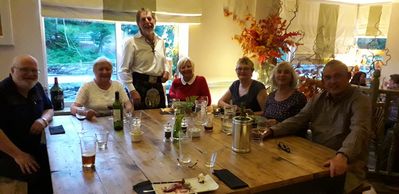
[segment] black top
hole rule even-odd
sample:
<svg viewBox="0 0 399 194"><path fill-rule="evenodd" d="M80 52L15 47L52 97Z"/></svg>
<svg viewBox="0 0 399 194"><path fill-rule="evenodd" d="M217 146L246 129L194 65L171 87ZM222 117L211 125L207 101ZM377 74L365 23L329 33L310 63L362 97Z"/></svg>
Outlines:
<svg viewBox="0 0 399 194"><path fill-rule="evenodd" d="M281 122L286 119L295 115L306 105L307 101L307 100L304 94L296 90L293 94L290 95L287 99L280 101L276 101L275 98L276 91L274 91L269 95L267 100L266 102L264 116L269 119L274 119L278 121L279 122Z"/></svg>
<svg viewBox="0 0 399 194"><path fill-rule="evenodd" d="M252 82L247 94L244 95L240 97L239 94L239 88L240 82L241 81L237 80L232 83L232 84L229 89L232 95L232 100L234 105L241 106L242 104L240 103L244 102L245 108L248 108L255 112L260 111L261 111L261 108L257 100L257 96L260 91L265 88L264 84L258 81L254 80Z"/></svg>
<svg viewBox="0 0 399 194"><path fill-rule="evenodd" d="M42 85L38 83L29 91L27 99L18 92L16 86L10 75L9 77L0 82L0 128L7 136L18 148L27 153L36 153L40 145L41 135L34 135L29 132L32 125L36 119L40 118L44 110L52 108L51 102L44 92Z"/></svg>

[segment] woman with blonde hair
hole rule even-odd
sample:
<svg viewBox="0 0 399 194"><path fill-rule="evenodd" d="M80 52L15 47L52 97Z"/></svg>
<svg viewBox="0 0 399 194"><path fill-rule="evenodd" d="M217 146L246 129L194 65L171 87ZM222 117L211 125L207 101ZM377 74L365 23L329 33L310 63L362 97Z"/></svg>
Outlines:
<svg viewBox="0 0 399 194"><path fill-rule="evenodd" d="M169 97L172 98L179 99L183 101L188 97L195 96L200 97L205 95L208 99L208 107L211 103L211 97L209 89L205 77L196 75L194 73L194 64L190 58L186 57L182 57L177 64L177 69L179 72L180 78L176 78L172 83L171 87L169 91Z"/></svg>
<svg viewBox="0 0 399 194"><path fill-rule="evenodd" d="M307 101L305 95L298 91L296 88L298 80L297 74L291 64L287 62L282 62L275 67L272 72L271 77L273 88L276 88L276 90L270 93L267 99L264 110L263 116L267 118L269 124L273 125L295 115L306 105Z"/></svg>

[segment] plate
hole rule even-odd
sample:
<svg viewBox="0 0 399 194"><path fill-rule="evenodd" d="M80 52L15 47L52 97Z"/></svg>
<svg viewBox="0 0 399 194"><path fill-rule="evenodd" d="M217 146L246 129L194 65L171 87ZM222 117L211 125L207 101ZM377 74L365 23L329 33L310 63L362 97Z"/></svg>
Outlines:
<svg viewBox="0 0 399 194"><path fill-rule="evenodd" d="M199 183L197 178L198 177L185 179L185 183L186 182L190 183L191 187L189 193L199 193L204 192L217 190L219 187L219 185L214 181L210 175L206 175L205 178L205 182L201 184L202 183ZM166 183L164 184L152 184L152 186L156 194L165 194L175 193L173 192L163 192L163 188L173 185L173 183Z"/></svg>

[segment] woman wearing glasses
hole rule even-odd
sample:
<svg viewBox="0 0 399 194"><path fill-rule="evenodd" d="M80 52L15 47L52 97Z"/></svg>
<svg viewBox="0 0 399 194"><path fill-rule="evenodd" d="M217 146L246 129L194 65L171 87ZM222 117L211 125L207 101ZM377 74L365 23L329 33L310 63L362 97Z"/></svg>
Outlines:
<svg viewBox="0 0 399 194"><path fill-rule="evenodd" d="M234 81L227 92L224 94L218 102L218 105L222 107L230 107L235 105L238 106L244 105L248 109L252 110L255 114L260 115L264 112L263 107L264 109L267 96L266 88L261 82L251 79L254 69L254 65L252 61L247 57L241 57L237 62L236 68L236 72L238 80Z"/></svg>

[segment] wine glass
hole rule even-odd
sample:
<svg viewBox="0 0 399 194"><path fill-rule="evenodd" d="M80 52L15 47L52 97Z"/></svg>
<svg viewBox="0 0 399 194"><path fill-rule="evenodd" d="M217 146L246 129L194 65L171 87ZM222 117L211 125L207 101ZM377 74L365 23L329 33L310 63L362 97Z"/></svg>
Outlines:
<svg viewBox="0 0 399 194"><path fill-rule="evenodd" d="M84 126L83 122L86 118L87 111L85 107L83 106L81 107L77 107L76 117L80 122L81 124L81 128L80 133L85 133Z"/></svg>
<svg viewBox="0 0 399 194"><path fill-rule="evenodd" d="M264 138L268 131L268 128L266 127L260 127L262 128L258 128L258 132L260 140L259 141L259 145L262 146L264 145L263 140L264 142Z"/></svg>
<svg viewBox="0 0 399 194"><path fill-rule="evenodd" d="M208 96L200 96L196 99L201 101L202 101L202 102L206 108L208 105L208 99L209 101Z"/></svg>
<svg viewBox="0 0 399 194"><path fill-rule="evenodd" d="M124 124L130 127L132 118L132 113L133 112L129 111L124 110L124 121L123 119Z"/></svg>
<svg viewBox="0 0 399 194"><path fill-rule="evenodd" d="M258 134L260 139L259 144L259 145L263 146L263 141L269 130L272 126L278 123L275 119L266 119L266 121L257 123L257 134Z"/></svg>

